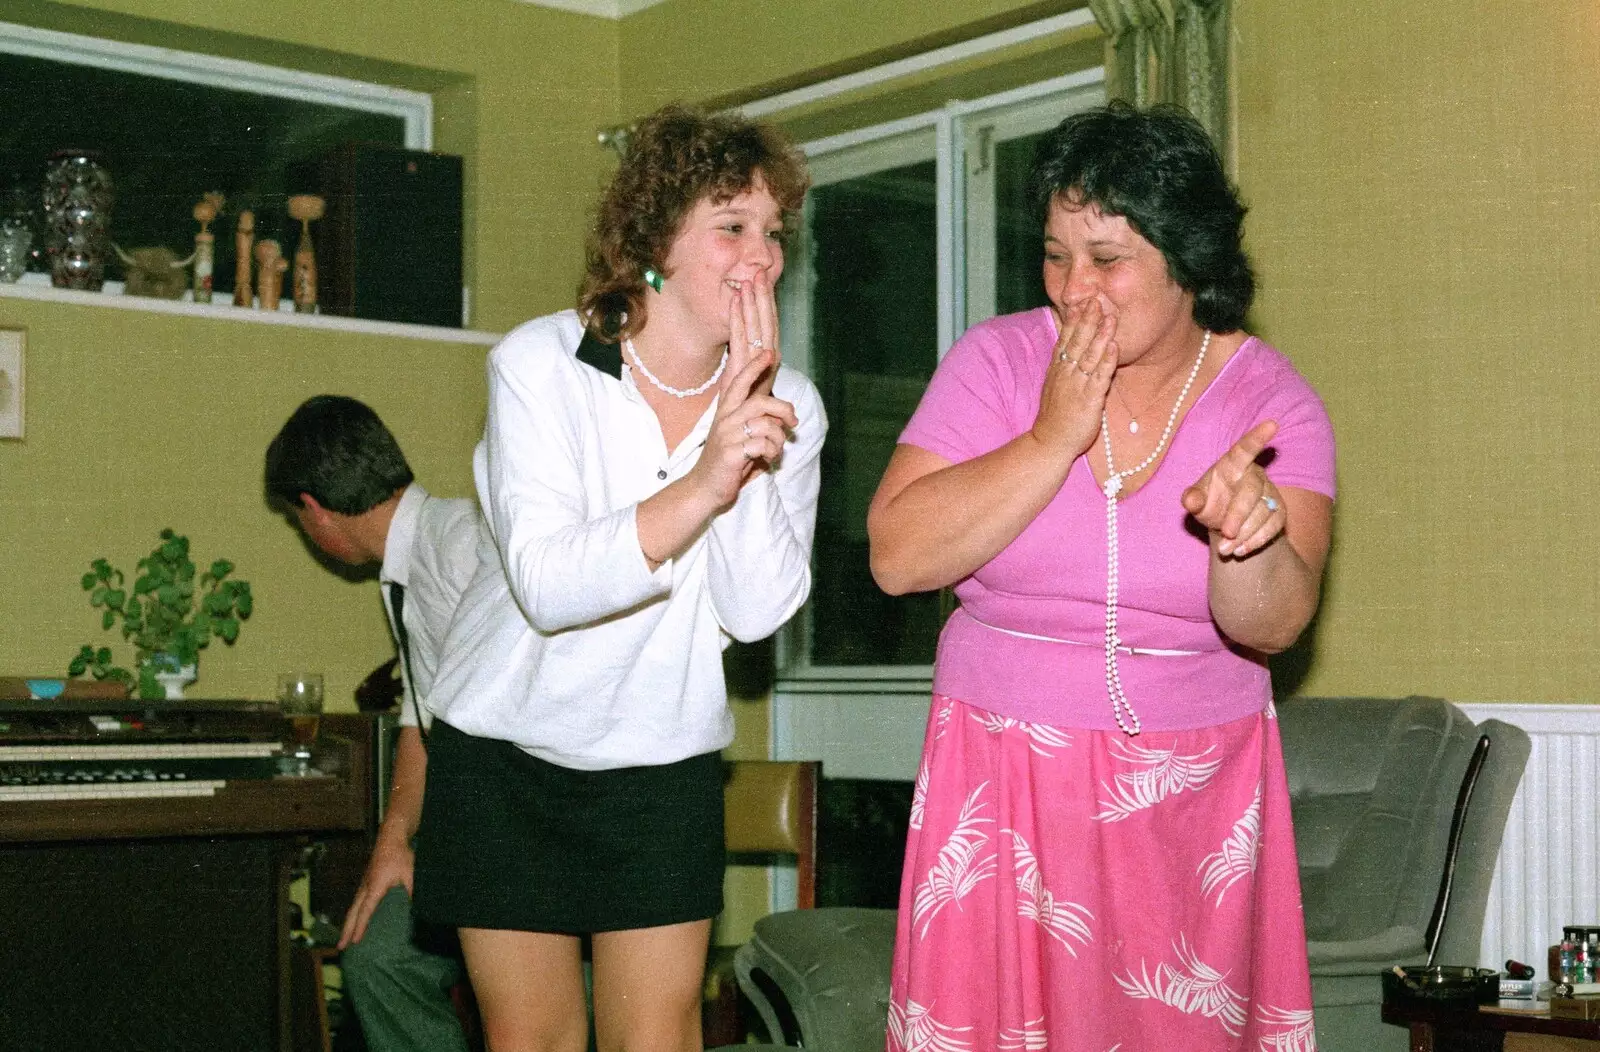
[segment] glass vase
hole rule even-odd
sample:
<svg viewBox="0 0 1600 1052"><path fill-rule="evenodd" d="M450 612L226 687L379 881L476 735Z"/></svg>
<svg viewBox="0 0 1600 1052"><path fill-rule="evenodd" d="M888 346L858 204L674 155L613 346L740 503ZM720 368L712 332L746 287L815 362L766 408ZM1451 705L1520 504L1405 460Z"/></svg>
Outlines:
<svg viewBox="0 0 1600 1052"><path fill-rule="evenodd" d="M109 226L114 196L111 177L93 152L80 150L63 150L52 155L46 168L43 192L46 255L50 265L53 285L62 288L96 291L102 288L105 263L110 244Z"/></svg>
<svg viewBox="0 0 1600 1052"><path fill-rule="evenodd" d="M0 282L9 283L19 281L26 270L29 250L32 239L32 231L26 226L6 219L0 219Z"/></svg>

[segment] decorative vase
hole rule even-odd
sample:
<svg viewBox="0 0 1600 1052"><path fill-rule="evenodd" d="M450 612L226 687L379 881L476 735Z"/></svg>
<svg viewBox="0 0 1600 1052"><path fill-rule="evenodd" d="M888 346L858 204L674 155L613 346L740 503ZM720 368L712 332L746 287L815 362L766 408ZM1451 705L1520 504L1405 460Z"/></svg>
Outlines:
<svg viewBox="0 0 1600 1052"><path fill-rule="evenodd" d="M10 283L18 281L26 271L29 251L32 239L32 231L25 225L13 222L8 218L0 219L0 282Z"/></svg>
<svg viewBox="0 0 1600 1052"><path fill-rule="evenodd" d="M62 288L96 291L102 288L105 261L110 248L109 225L113 202L112 179L93 152L80 150L62 150L52 155L46 169L43 193L46 254L50 264L53 285Z"/></svg>
<svg viewBox="0 0 1600 1052"><path fill-rule="evenodd" d="M28 269L42 270L43 245L38 231L40 212L38 206L39 192L26 183L20 175L14 175L5 197L5 204L0 207L0 281L12 282L19 280Z"/></svg>

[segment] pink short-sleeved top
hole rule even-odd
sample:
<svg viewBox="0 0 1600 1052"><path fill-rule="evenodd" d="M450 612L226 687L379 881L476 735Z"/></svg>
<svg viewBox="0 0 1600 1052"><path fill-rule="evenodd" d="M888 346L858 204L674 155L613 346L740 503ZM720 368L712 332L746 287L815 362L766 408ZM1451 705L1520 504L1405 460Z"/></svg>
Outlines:
<svg viewBox="0 0 1600 1052"><path fill-rule="evenodd" d="M1181 424L1154 476L1119 504L1119 637L1127 647L1195 652L1181 656L1118 654L1124 692L1147 730L1176 730L1217 725L1262 710L1271 696L1268 672L1260 657L1233 647L1211 619L1207 595L1209 549L1204 530L1184 513L1180 495L1257 422L1272 418L1279 426L1264 465L1275 485L1335 495L1335 450L1331 423L1319 397L1282 354L1250 336L1201 394ZM1053 501L996 557L954 587L962 603L940 634L934 690L1014 719L1091 729L1116 730L1105 682L1106 505L1085 457L1079 458ZM1049 307L990 320L968 331L942 361L901 439L957 464L1001 447L1032 426L1058 330Z"/></svg>

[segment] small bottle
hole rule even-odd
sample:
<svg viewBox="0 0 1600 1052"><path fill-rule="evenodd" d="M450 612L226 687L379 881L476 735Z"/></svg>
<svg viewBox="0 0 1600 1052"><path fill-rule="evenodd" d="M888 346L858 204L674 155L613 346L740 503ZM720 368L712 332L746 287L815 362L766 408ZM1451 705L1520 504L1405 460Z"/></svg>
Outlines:
<svg viewBox="0 0 1600 1052"><path fill-rule="evenodd" d="M1593 981L1594 976L1593 963L1589 951L1589 944L1585 941L1580 941L1575 944L1575 952L1574 983L1588 983Z"/></svg>
<svg viewBox="0 0 1600 1052"><path fill-rule="evenodd" d="M1564 934L1559 947L1559 973L1556 982L1569 983L1576 981L1576 946L1568 935Z"/></svg>

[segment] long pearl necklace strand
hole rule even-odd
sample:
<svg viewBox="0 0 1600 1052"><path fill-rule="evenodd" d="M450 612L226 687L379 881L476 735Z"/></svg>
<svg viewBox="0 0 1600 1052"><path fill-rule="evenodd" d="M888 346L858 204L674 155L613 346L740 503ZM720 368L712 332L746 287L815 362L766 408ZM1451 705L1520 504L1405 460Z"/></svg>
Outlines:
<svg viewBox="0 0 1600 1052"><path fill-rule="evenodd" d="M644 364L637 354L631 339L624 339L623 345L634 365L654 387L676 398L682 399L702 394L713 386L724 372L730 354L726 348L718 365L709 378L701 384L693 388L685 389L676 388L666 384L654 375Z"/></svg>
<svg viewBox="0 0 1600 1052"><path fill-rule="evenodd" d="M1204 361L1212 334L1206 330L1197 358L1176 400L1157 446L1144 460L1134 467L1118 471L1114 470L1110 429L1106 413L1102 410L1102 433L1108 475L1102 489L1106 498L1107 548L1107 594L1104 644L1107 688L1117 726L1128 736L1137 736L1141 730L1141 721L1124 694L1117 659L1117 648L1122 644L1118 635L1119 557L1117 498L1125 480L1145 470L1159 457L1171 437L1179 411Z"/></svg>

